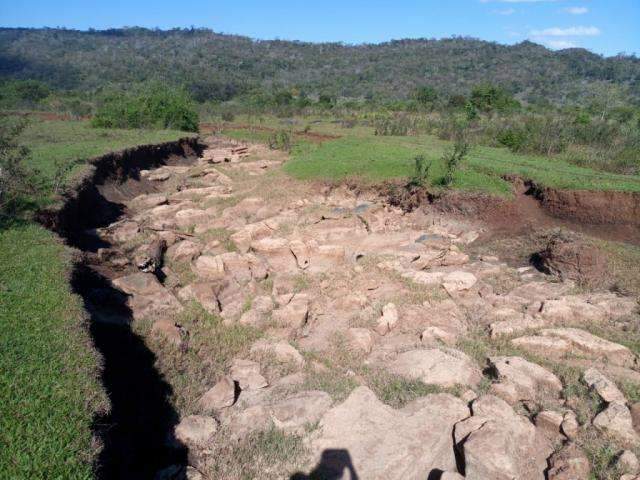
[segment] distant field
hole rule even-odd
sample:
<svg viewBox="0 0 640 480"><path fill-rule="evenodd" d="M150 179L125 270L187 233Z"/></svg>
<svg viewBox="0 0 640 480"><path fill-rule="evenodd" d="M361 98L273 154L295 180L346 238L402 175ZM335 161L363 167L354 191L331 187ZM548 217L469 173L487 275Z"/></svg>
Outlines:
<svg viewBox="0 0 640 480"><path fill-rule="evenodd" d="M291 154L291 159L285 166L286 171L297 178L335 180L354 178L367 182L371 182L408 177L412 174L415 156L421 154L431 161L430 180L436 185L442 177L445 170L441 159L444 152L451 147L451 142L441 140L429 135L405 136L375 136L371 127L342 128L334 123L325 121L310 124L312 132L337 135L341 138L320 143L307 141L302 136L295 136L296 141ZM532 155L515 154L504 148L473 146L465 164L454 176L454 188L479 191L500 195L510 195L510 185L500 177L506 174L516 174L546 186L564 189L607 190L640 192L640 176L625 175L603 172L573 165L557 158ZM258 130L251 131L245 128L224 130L229 136L255 141L266 141L270 132ZM286 129L291 128L275 123L274 128ZM300 131L302 127L297 124L293 130Z"/></svg>
<svg viewBox="0 0 640 480"><path fill-rule="evenodd" d="M53 234L27 219L0 225L0 377L0 479L93 479L92 462L96 447L92 442L92 423L95 410L106 405L97 369L99 363L84 318L80 299L72 294L68 280L71 268L70 253ZM55 162L75 162L71 175L80 169L86 159L115 150L142 144L164 142L185 136L185 132L92 129L87 122L31 120L20 141L31 149L32 155L26 162L48 178L55 173ZM34 204L42 204L48 198L36 198Z"/></svg>

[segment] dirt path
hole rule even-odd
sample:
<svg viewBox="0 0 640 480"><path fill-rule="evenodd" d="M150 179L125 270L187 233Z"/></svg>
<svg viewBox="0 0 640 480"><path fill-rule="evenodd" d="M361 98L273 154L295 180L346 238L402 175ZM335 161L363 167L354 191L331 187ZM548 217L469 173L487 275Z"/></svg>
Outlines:
<svg viewBox="0 0 640 480"><path fill-rule="evenodd" d="M165 445L182 451L157 478L223 478L500 479L587 478L591 467L600 475L639 468L631 464L640 443L634 420L640 409L631 396L640 377L635 354L622 344L636 336L637 301L608 292L585 293L570 282L560 282L523 265L514 269L493 256L478 257L465 253L485 227L423 208L409 213L388 206L376 196L297 182L281 173L282 155L251 145L247 157L236 155L237 143L214 137L201 159L192 166L165 166L141 173L139 184L107 189L104 193L126 203L126 217L95 233L107 246L91 254L92 269L111 281L109 289L94 288L97 325L128 324L156 356L154 364L171 390L171 406L179 418L170 421L158 405L158 427L168 429ZM592 461L604 451L614 453L605 467ZM624 460L615 459L625 449Z"/></svg>

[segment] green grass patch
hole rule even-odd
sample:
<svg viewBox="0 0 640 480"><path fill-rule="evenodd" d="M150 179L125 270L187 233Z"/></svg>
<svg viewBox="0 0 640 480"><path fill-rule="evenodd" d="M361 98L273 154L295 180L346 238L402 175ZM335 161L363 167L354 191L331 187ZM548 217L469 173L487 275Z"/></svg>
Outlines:
<svg viewBox="0 0 640 480"><path fill-rule="evenodd" d="M76 174L87 159L112 151L133 147L139 145L173 141L191 134L175 130L142 130L120 129L92 128L88 121L44 121L30 118L30 123L22 134L20 141L32 151L27 163L30 167L39 169L46 177L51 177L55 174L56 162L67 162L74 161L75 167L68 174Z"/></svg>
<svg viewBox="0 0 640 480"><path fill-rule="evenodd" d="M93 412L107 405L97 373L98 359L84 322L80 299L71 293L68 282L70 263L69 253L53 234L38 226L28 225L0 231L0 363L0 478L41 478L92 479L92 457L94 453L91 430Z"/></svg>
<svg viewBox="0 0 640 480"><path fill-rule="evenodd" d="M452 142L438 139L430 135L400 136L375 136L371 127L358 127L351 129L340 129L341 138L314 143L296 137L290 160L285 166L285 170L294 177L301 179L318 179L332 181L351 179L367 182L409 178L414 172L414 157L422 154L431 165L428 179L433 185L442 183L445 172L445 166L442 160L443 154L452 147ZM479 191L502 196L510 194L510 185L500 177L507 174L516 174L545 186L564 189L608 190L640 192L640 176L609 173L571 164L557 156L547 156L513 153L505 148L474 146L460 169L455 172L452 187L464 190ZM271 132L256 130L236 130L224 131L234 138L253 141L266 142ZM336 133L335 125L313 124L314 131Z"/></svg>

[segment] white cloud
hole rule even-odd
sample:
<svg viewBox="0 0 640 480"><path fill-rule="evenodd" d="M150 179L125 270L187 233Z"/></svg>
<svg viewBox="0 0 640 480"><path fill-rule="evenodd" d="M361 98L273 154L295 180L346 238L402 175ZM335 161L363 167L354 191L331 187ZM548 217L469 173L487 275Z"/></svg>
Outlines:
<svg viewBox="0 0 640 480"><path fill-rule="evenodd" d="M586 7L568 7L563 9L564 12L574 15L580 15L585 14L589 12L589 9Z"/></svg>
<svg viewBox="0 0 640 480"><path fill-rule="evenodd" d="M543 40L543 43L547 46L553 49L562 49L573 48L577 47L577 43L576 45L573 41L558 39L554 40Z"/></svg>
<svg viewBox="0 0 640 480"><path fill-rule="evenodd" d="M599 28L592 26L577 26L573 27L563 28L556 27L539 30L533 30L528 34L534 37L545 37L549 36L553 37L576 36L597 36L601 34L601 32Z"/></svg>
<svg viewBox="0 0 640 480"><path fill-rule="evenodd" d="M508 16L513 14L517 11L513 8L508 8L506 9L500 10L496 10L493 12L499 15Z"/></svg>

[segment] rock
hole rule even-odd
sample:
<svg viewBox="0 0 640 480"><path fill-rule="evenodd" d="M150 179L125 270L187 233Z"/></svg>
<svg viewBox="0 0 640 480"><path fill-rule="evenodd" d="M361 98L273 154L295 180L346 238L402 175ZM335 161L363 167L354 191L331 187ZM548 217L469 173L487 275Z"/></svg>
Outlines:
<svg viewBox="0 0 640 480"><path fill-rule="evenodd" d="M297 264L300 269L305 269L309 267L310 261L310 253L308 248L306 244L299 240L292 240L289 244L289 248L295 257Z"/></svg>
<svg viewBox="0 0 640 480"><path fill-rule="evenodd" d="M133 274L117 278L112 281L113 285L124 292L131 295L150 295L165 292L164 288L153 274L149 273L138 272Z"/></svg>
<svg viewBox="0 0 640 480"><path fill-rule="evenodd" d="M324 451L348 451L354 468L360 478L393 480L427 478L432 471L456 471L456 462L451 442L453 424L468 416L468 409L459 399L447 394L430 395L415 401L400 410L396 410L380 402L372 391L363 385L355 389L345 401L329 410L320 421L317 435L311 439L310 448L319 458ZM344 467L337 457L323 457L327 475L338 479Z"/></svg>
<svg viewBox="0 0 640 480"><path fill-rule="evenodd" d="M572 353L598 360L605 360L616 365L629 367L633 367L636 363L636 357L627 347L601 338L591 334L587 331L575 328L556 328L554 329L545 329L540 332L540 336L522 337L512 340L512 344L535 354L561 356L567 353Z"/></svg>
<svg viewBox="0 0 640 480"><path fill-rule="evenodd" d="M640 432L640 402L636 402L638 403L635 403L630 406L630 410L632 417L634 429L639 432Z"/></svg>
<svg viewBox="0 0 640 480"><path fill-rule="evenodd" d="M167 340L169 342L177 346L182 346L184 341L182 328L172 320L166 319L159 319L154 322L151 329L152 334L160 336Z"/></svg>
<svg viewBox="0 0 640 480"><path fill-rule="evenodd" d="M256 362L250 360L240 359L235 359L232 364L230 371L230 377L237 382L242 390L249 389L247 390L259 389L268 386L268 382L260 373L260 365Z"/></svg>
<svg viewBox="0 0 640 480"><path fill-rule="evenodd" d="M157 193L155 194L144 194L134 198L129 202L129 206L134 210L139 211L150 209L157 206L166 204L168 201L167 196L161 193Z"/></svg>
<svg viewBox="0 0 640 480"><path fill-rule="evenodd" d="M167 258L174 262L191 261L199 256L201 252L201 246L197 243L188 240L184 240L172 246L167 250Z"/></svg>
<svg viewBox="0 0 640 480"><path fill-rule="evenodd" d="M277 309L272 312L272 319L277 326L282 327L288 327L296 329L300 329L307 321L309 309L309 297L305 294L295 294L289 303L282 307Z"/></svg>
<svg viewBox="0 0 640 480"><path fill-rule="evenodd" d="M590 368L584 372L583 377L584 382L592 389L596 391L603 400L608 403L615 402L626 403L626 399L622 393L613 382L604 376L601 372L594 368Z"/></svg>
<svg viewBox="0 0 640 480"><path fill-rule="evenodd" d="M444 276L442 280L442 284L446 291L450 294L460 291L470 289L477 282L477 278L472 273L463 271L454 271Z"/></svg>
<svg viewBox="0 0 640 480"><path fill-rule="evenodd" d="M539 262L543 269L552 274L557 275L562 279L574 280L584 284L592 285L601 284L607 273L608 264L605 255L599 249L583 240L577 235L566 232L558 232L550 238L545 248L538 255Z"/></svg>
<svg viewBox="0 0 640 480"><path fill-rule="evenodd" d="M161 269L163 262L163 256L167 246L166 241L158 237L153 240L149 244L143 245L135 252L135 262L137 267L144 272L154 273Z"/></svg>
<svg viewBox="0 0 640 480"><path fill-rule="evenodd" d="M349 328L346 334L348 347L353 351L364 353L370 353L373 347L374 341L374 337L370 330L363 328Z"/></svg>
<svg viewBox="0 0 640 480"><path fill-rule="evenodd" d="M274 404L269 407L270 414L275 427L283 430L289 433L296 433L300 434L304 433L306 425L312 425L319 421L324 413L331 407L332 403L331 396L325 392L321 391L305 391L296 394Z"/></svg>
<svg viewBox="0 0 640 480"><path fill-rule="evenodd" d="M520 357L490 357L489 365L499 383L492 385L492 392L499 396L512 405L520 401L535 400L547 400L552 399L559 400L563 387L561 381L552 373L538 365L527 361Z"/></svg>
<svg viewBox="0 0 640 480"><path fill-rule="evenodd" d="M171 175L172 174L168 171L159 169L158 170L147 175L147 179L151 181L165 181L169 179Z"/></svg>
<svg viewBox="0 0 640 480"><path fill-rule="evenodd" d="M560 338L556 338L537 336L525 336L513 339L510 343L514 346L522 349L530 353L543 356L546 355L554 357L560 357L569 352L571 347L570 343Z"/></svg>
<svg viewBox="0 0 640 480"><path fill-rule="evenodd" d="M215 419L208 416L192 415L183 419L175 428L175 438L189 448L202 448L208 446L213 440L218 427Z"/></svg>
<svg viewBox="0 0 640 480"><path fill-rule="evenodd" d="M540 480L544 479L547 466L547 459L553 450L550 443L530 422L527 418L516 414L506 402L492 395L483 395L472 403L473 417L456 424L454 432L454 439L465 464L465 479L470 480L483 480L487 479L498 480Z"/></svg>
<svg viewBox="0 0 640 480"><path fill-rule="evenodd" d="M571 440L575 439L578 434L580 426L576 415L573 411L569 411L564 414L563 419L561 426L561 430L564 435Z"/></svg>
<svg viewBox="0 0 640 480"><path fill-rule="evenodd" d="M296 259L289 247L289 243L286 239L280 238L269 237L251 242L251 249L259 255L265 257L272 270L280 273L291 272L298 272L298 265Z"/></svg>
<svg viewBox="0 0 640 480"><path fill-rule="evenodd" d="M426 384L432 384L444 387L451 387L457 385L476 387L482 379L482 375L479 369L472 360L463 353L452 349L441 350L436 348L412 350L401 353L392 361L388 364L387 368L391 372L409 379L420 380Z"/></svg>
<svg viewBox="0 0 640 480"><path fill-rule="evenodd" d="M201 255L197 259L193 265L193 269L197 276L205 280L215 280L224 278L225 273L223 260L220 255L215 256Z"/></svg>
<svg viewBox="0 0 640 480"><path fill-rule="evenodd" d="M548 439L553 442L561 442L564 437L561 434L561 426L564 420L564 414L554 411L546 410L538 413L535 418L535 424L538 429L545 433Z"/></svg>
<svg viewBox="0 0 640 480"><path fill-rule="evenodd" d="M578 446L573 443L569 443L560 450L552 455L549 462L548 480L589 480L591 471L589 460L585 454Z"/></svg>
<svg viewBox="0 0 640 480"><path fill-rule="evenodd" d="M125 243L130 241L136 238L140 231L138 223L131 221L127 221L117 225L116 227L111 230L111 236L115 242L120 243Z"/></svg>
<svg viewBox="0 0 640 480"><path fill-rule="evenodd" d="M284 363L290 363L300 367L304 366L305 361L299 351L288 343L283 341L274 342L264 339L258 339L252 346L250 350L251 354L266 355L271 355L278 361Z"/></svg>
<svg viewBox="0 0 640 480"><path fill-rule="evenodd" d="M235 383L232 378L228 376L225 376L220 380L200 398L199 403L203 411L207 413L211 413L233 405L236 398L236 390Z"/></svg>
<svg viewBox="0 0 640 480"><path fill-rule="evenodd" d="M444 330L438 327L430 326L425 329L422 333L420 337L422 343L426 346L433 346L440 342L446 345L450 346L454 346L457 342L458 336L455 334Z"/></svg>
<svg viewBox="0 0 640 480"><path fill-rule="evenodd" d="M465 477L456 472L444 472L440 475L439 479L442 480L464 480Z"/></svg>
<svg viewBox="0 0 640 480"><path fill-rule="evenodd" d="M379 320L375 328L376 332L381 335L385 335L394 328L398 321L398 312L396 306L392 303L388 303L383 307L382 311L382 315Z"/></svg>
<svg viewBox="0 0 640 480"><path fill-rule="evenodd" d="M208 313L215 314L220 313L220 306L217 299L216 290L213 283L203 282L205 283L195 283L182 288L178 292L178 298L185 302L196 300Z"/></svg>
<svg viewBox="0 0 640 480"><path fill-rule="evenodd" d="M618 470L626 474L637 474L640 469L640 464L637 457L633 452L629 450L624 450L620 455L616 461L616 465Z"/></svg>
<svg viewBox="0 0 640 480"><path fill-rule="evenodd" d="M633 446L637 446L640 442L640 438L633 428L633 424L631 414L628 408L623 403L617 402L613 402L608 405L606 409L599 413L593 420L593 425L607 434L610 435L624 445Z"/></svg>
<svg viewBox="0 0 640 480"><path fill-rule="evenodd" d="M186 209L178 211L175 215L175 220L177 225L181 228L187 228L200 225L205 224L210 220L209 216L205 210L197 209Z"/></svg>

